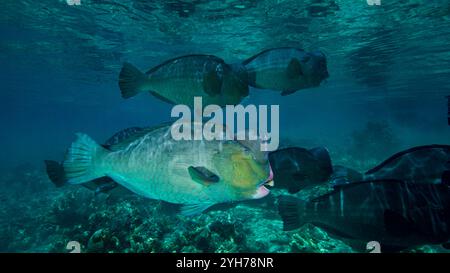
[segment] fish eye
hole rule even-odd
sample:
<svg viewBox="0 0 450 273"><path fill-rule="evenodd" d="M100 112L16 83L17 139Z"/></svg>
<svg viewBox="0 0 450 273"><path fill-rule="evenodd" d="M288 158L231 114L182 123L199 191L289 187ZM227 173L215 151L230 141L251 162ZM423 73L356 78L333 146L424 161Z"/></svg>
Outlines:
<svg viewBox="0 0 450 273"><path fill-rule="evenodd" d="M250 150L246 149L244 149L244 153L243 154L247 157L251 157L251 153Z"/></svg>
<svg viewBox="0 0 450 273"><path fill-rule="evenodd" d="M249 147L245 146L243 147L246 154L253 155L253 153L251 149Z"/></svg>
<svg viewBox="0 0 450 273"><path fill-rule="evenodd" d="M250 149L246 147L243 147L243 154L246 159L254 159L254 156Z"/></svg>

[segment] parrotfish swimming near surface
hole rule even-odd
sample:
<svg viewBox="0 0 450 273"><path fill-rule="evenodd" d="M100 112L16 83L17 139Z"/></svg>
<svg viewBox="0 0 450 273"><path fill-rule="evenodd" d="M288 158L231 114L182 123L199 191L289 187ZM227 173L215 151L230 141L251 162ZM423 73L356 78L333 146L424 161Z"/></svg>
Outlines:
<svg viewBox="0 0 450 273"><path fill-rule="evenodd" d="M204 104L214 104L222 106L239 104L244 97L248 96L249 90L245 71L236 71L221 59L212 55L188 55L169 60L143 73L129 63L124 64L120 73L119 80L119 86L122 93L122 97L127 98L134 96L141 92L149 92L156 97L172 104L184 104L189 106L193 106L195 96L202 97Z"/></svg>
<svg viewBox="0 0 450 273"><path fill-rule="evenodd" d="M105 176L109 177L122 186L137 194L150 198L183 205L182 210L183 215L193 215L201 212L214 204L251 199L257 199L266 196L269 192L265 185L271 182L272 178L269 164L256 159L253 153L245 146L235 141L201 141L173 140L171 136L171 126L167 125L153 129L148 129L145 134L139 133L137 137L132 136L115 145L111 145L106 148L98 144L85 134L78 134L78 138L70 147L63 162L64 176L70 184L81 184Z"/></svg>
<svg viewBox="0 0 450 273"><path fill-rule="evenodd" d="M333 192L324 195L310 201L305 201L289 196L282 196L279 200L279 212L284 223L284 230L291 230L299 228L304 224L309 223L322 228L331 234L336 236L353 246L357 248L364 246L368 241L378 241L382 247L381 251L397 251L425 244L441 244L445 247L450 238L450 189L449 184L413 184L395 180L378 180L342 185L335 188Z"/></svg>
<svg viewBox="0 0 450 273"><path fill-rule="evenodd" d="M247 71L249 85L257 88L277 90L282 92L281 95L286 95L291 94L301 89L315 87L319 86L322 81L329 77L327 66L327 61L325 56L321 51L311 52L306 52L302 49L287 47L282 48L277 48L266 50L246 60L242 63L245 67Z"/></svg>

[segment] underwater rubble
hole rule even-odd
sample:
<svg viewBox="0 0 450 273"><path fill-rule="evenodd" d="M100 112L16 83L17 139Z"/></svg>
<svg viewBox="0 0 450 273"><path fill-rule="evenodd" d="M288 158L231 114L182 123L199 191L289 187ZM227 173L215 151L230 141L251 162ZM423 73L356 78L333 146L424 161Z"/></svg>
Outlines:
<svg viewBox="0 0 450 273"><path fill-rule="evenodd" d="M234 207L218 210L210 210L197 216L189 217L180 215L172 208L159 201L145 199L138 196L114 197L103 194L96 195L91 191L79 186L72 186L56 189L48 179L43 170L37 168L24 171L5 173L0 182L6 190L1 193L0 238L0 252L70 252L66 248L68 242L75 241L80 242L81 252L124 253L214 252L218 253L255 252L277 252L281 253L292 252L318 252L322 253L337 252L354 252L351 248L339 240L333 238L321 229L307 224L297 231L288 232L282 231L282 224L271 197L259 200L257 204L238 203ZM410 251L417 252L442 252L443 250L434 246L424 246ZM299 192L298 197L303 198L313 194L313 190ZM272 195L280 195L283 190L273 190Z"/></svg>

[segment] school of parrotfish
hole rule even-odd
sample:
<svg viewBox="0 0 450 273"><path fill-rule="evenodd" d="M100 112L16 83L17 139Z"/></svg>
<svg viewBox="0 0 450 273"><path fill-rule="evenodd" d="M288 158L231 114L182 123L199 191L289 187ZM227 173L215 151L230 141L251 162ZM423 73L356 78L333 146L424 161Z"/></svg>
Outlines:
<svg viewBox="0 0 450 273"><path fill-rule="evenodd" d="M397 153L366 173L360 173L347 167L332 164L328 151L324 146L311 149L297 147L284 148L268 153L263 153L246 142L235 140L206 141L186 140L176 141L171 138L170 131L175 124L163 124L153 127L133 127L118 132L104 143L99 144L85 134L78 134L76 141L69 147L63 162L45 160L48 177L58 187L68 184L80 184L98 193L117 194L134 194L181 205L181 214L194 215L202 212L215 204L262 198L269 194L268 186L285 189L290 193L278 199L278 209L286 231L296 229L307 223L314 224L346 242L357 250L363 250L368 241L379 241L385 250L398 251L425 244L441 244L448 249L450 237L450 145L433 145L416 147ZM300 49L287 47L266 50L238 64L228 64L220 58L212 55L189 55L171 59L156 66L144 73L129 63L124 64L119 76L119 86L123 98L129 98L141 92L149 92L158 99L173 104L192 105L194 97L202 97L204 104L236 105L249 95L249 87L279 91L283 97L299 90L319 86L322 81L329 77L326 57L321 51L309 52ZM309 200L298 199L295 195L298 191L319 185L330 185L330 193Z"/></svg>

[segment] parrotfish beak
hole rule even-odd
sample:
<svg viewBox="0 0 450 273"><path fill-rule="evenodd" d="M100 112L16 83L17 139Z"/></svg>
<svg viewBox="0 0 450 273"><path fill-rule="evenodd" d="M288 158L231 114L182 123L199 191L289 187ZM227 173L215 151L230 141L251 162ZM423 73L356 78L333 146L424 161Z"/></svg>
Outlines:
<svg viewBox="0 0 450 273"><path fill-rule="evenodd" d="M259 186L255 194L252 195L252 198L255 199L259 199L264 197L268 195L271 192L264 186Z"/></svg>
<svg viewBox="0 0 450 273"><path fill-rule="evenodd" d="M252 197L254 199L258 199L262 198L266 196L270 193L270 190L265 187L268 186L273 187L274 185L273 176L273 172L271 167L269 164L270 174L269 172L269 177L265 180L258 184L256 192Z"/></svg>

